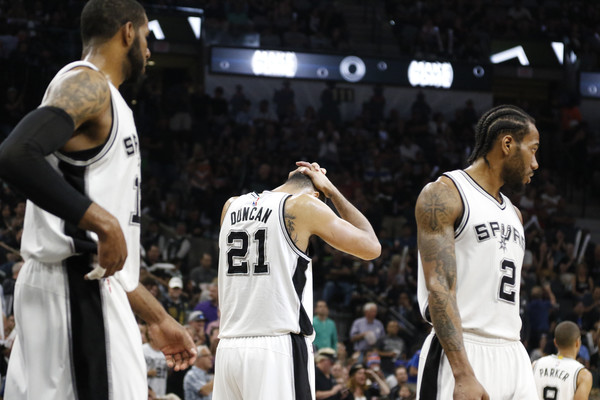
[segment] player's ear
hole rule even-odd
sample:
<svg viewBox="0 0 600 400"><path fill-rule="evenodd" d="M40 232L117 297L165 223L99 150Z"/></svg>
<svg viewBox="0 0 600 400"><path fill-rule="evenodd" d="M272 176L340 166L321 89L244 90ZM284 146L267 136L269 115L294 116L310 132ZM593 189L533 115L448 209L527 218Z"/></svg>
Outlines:
<svg viewBox="0 0 600 400"><path fill-rule="evenodd" d="M135 39L136 33L135 27L131 21L128 21L122 26L120 31L122 37L123 43L126 47L130 47Z"/></svg>

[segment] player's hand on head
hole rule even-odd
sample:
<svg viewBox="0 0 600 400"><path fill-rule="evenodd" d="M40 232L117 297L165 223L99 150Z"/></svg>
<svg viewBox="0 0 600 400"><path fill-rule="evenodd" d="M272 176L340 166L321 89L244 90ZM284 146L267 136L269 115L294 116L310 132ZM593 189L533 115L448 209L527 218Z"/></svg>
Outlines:
<svg viewBox="0 0 600 400"><path fill-rule="evenodd" d="M168 367L173 368L177 371L186 369L195 362L197 353L196 346L188 332L178 323L172 317L168 316L158 323L149 325L148 329L158 348L162 351L166 358Z"/></svg>
<svg viewBox="0 0 600 400"><path fill-rule="evenodd" d="M315 162L311 163L303 161L299 161L295 163L299 167L298 170L299 172L309 177L313 183L316 189L324 193L325 196L329 198L331 193L333 190L333 185L326 175L327 171L325 168L320 167L318 163Z"/></svg>

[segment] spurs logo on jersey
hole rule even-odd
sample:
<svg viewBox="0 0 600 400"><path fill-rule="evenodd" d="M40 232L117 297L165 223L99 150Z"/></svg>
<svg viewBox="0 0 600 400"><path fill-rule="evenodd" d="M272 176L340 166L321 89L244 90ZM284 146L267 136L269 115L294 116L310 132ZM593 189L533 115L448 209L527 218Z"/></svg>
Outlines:
<svg viewBox="0 0 600 400"><path fill-rule="evenodd" d="M502 195L502 202L498 202L462 170L445 173L455 184L461 197L464 208L463 216L455 232L455 248L457 271L457 301L464 330L486 336L491 336L513 340L519 340L521 321L519 314L519 289L521 269L525 246L525 239L522 224L511 202L506 196ZM427 319L428 293L419 256L418 296L421 312Z"/></svg>
<svg viewBox="0 0 600 400"><path fill-rule="evenodd" d="M581 363L573 359L561 357L556 355L550 355L540 358L535 362L533 370L539 398L543 400L572 400L576 390L577 384L577 377L579 373L584 367Z"/></svg>
<svg viewBox="0 0 600 400"><path fill-rule="evenodd" d="M252 193L241 196L231 203L224 218L219 237L219 273L220 337L225 338L245 336L270 336L294 333L312 334L312 322L306 310L312 310L312 265L309 257L295 246L286 229L283 217L285 202L290 195L285 193L265 191L259 195Z"/></svg>
<svg viewBox="0 0 600 400"><path fill-rule="evenodd" d="M139 271L139 260L134 255L139 254L140 188L141 183L139 142L132 112L118 90L109 82L112 110L112 127L106 143L99 148L73 154L57 152L46 157L51 165L65 177L67 181L117 218L125 236L129 256L126 261L122 271L117 272L115 276L126 290L132 290L138 285ZM57 263L77 253L93 251L97 242L97 235L82 231L40 208L28 200L25 218L21 250L25 258L34 257L39 261L46 263ZM92 63L79 61L67 65L57 73L57 77L76 67L85 67L98 70Z"/></svg>

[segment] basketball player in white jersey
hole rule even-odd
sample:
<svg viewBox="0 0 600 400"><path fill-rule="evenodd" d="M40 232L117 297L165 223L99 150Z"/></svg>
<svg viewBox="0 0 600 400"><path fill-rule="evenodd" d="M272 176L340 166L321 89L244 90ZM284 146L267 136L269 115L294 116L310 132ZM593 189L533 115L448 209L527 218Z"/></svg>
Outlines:
<svg viewBox="0 0 600 400"><path fill-rule="evenodd" d="M213 400L314 400L315 394L312 346L313 331L312 320L312 263L307 251L310 237L315 234L337 249L364 259L372 259L379 256L381 247L370 223L339 191L329 180L317 163L298 162L299 169L292 171L284 184L271 191L252 193L229 199L224 207L221 220L219 269L220 339L216 355ZM329 198L339 213L340 218L322 201L318 199L319 195Z"/></svg>
<svg viewBox="0 0 600 400"><path fill-rule="evenodd" d="M21 248L25 263L16 282L15 297L15 313L17 336L9 362L5 398L15 400L49 399L54 400L140 400L147 399L146 368L134 312L148 323L149 330L172 367L182 369L193 363L195 355L194 343L184 329L171 318L139 281L139 221L140 165L139 142L131 111L117 89L121 83L142 73L150 53L147 47L148 21L142 5L133 0L90 0L81 13L81 28L84 60L66 65L51 82L39 108L24 117L0 147L0 175L28 197ZM90 279L90 272L94 266L93 254L97 254L97 280Z"/></svg>
<svg viewBox="0 0 600 400"><path fill-rule="evenodd" d="M434 326L424 343L419 360L418 397L423 400L472 399L535 399L536 395L529 357L520 340L519 292L521 268L525 247L525 237L520 212L500 190L503 186L518 191L528 182L538 166L535 155L539 145L539 134L531 117L518 107L503 105L489 110L479 120L476 127L476 143L467 168L446 173L421 191L416 204L419 257L418 284L418 300L423 317Z"/></svg>
<svg viewBox="0 0 600 400"><path fill-rule="evenodd" d="M563 321L556 326L554 334L554 342L558 350L557 354L543 357L535 361L533 365L534 378L540 400L587 400L591 391L593 379L591 372L576 360L581 344L581 333L579 327L571 321Z"/></svg>

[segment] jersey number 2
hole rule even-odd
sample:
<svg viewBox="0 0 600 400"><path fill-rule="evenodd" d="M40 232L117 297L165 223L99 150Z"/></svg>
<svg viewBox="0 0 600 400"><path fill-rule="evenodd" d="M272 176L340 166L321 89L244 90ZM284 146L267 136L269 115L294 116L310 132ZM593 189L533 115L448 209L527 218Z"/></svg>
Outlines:
<svg viewBox="0 0 600 400"><path fill-rule="evenodd" d="M232 247L227 251L228 275L237 274L248 275L248 260L250 240L250 234L245 231L231 231L227 237L227 244ZM254 265L253 274L269 274L268 264L265 259L266 229L259 229L254 233L253 238L256 243L257 262Z"/></svg>
<svg viewBox="0 0 600 400"><path fill-rule="evenodd" d="M503 275L500 283L499 294L499 298L514 305L516 296L515 286L516 278L516 269L515 265L513 261L504 259L501 264L501 268Z"/></svg>

